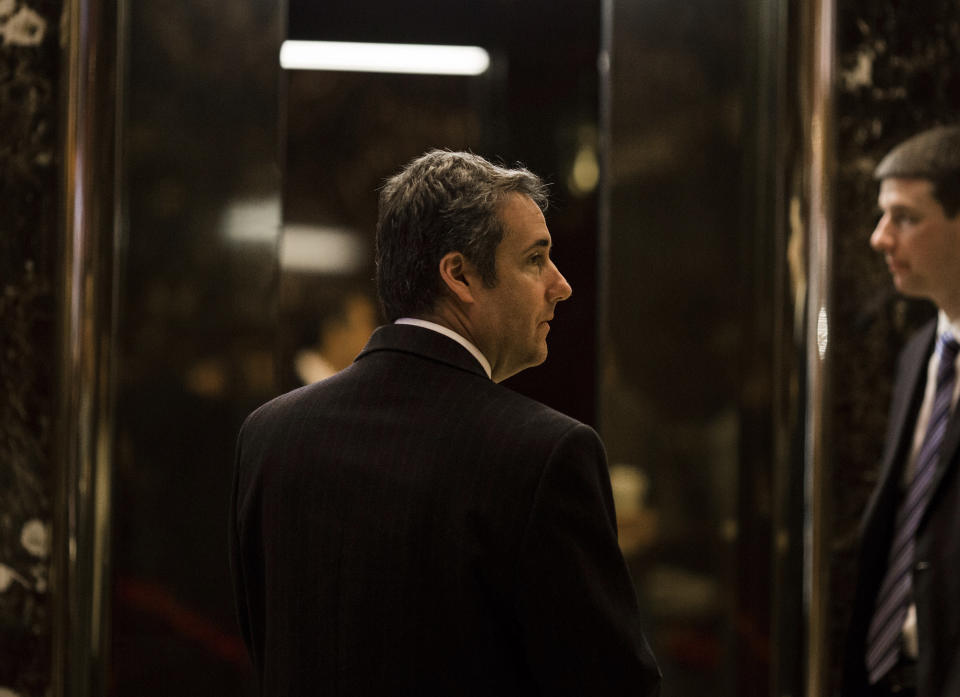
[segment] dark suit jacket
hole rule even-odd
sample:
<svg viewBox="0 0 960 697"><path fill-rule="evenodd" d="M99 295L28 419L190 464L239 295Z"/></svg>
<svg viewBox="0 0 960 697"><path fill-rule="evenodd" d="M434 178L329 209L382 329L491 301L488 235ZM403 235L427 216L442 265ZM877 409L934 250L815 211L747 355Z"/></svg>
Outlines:
<svg viewBox="0 0 960 697"><path fill-rule="evenodd" d="M913 579L919 638L918 697L957 697L960 693L960 471L960 412L959 408L952 414L937 467L933 492L917 533ZM934 346L936 324L936 319L919 331L906 346L899 360L886 437L880 481L867 507L861 530L860 568L845 661L844 697L859 697L866 694L867 684L864 662L866 636L878 589L885 572L896 508L900 498L904 464L909 456L917 418L925 387L928 361Z"/></svg>
<svg viewBox="0 0 960 697"><path fill-rule="evenodd" d="M239 437L230 526L231 559L240 624L265 695L657 695L660 674L640 627L635 594L617 544L613 504L602 444L591 428L489 380L476 360L459 344L435 332L414 326L393 325L379 328L353 365L332 378L276 398L249 416Z"/></svg>

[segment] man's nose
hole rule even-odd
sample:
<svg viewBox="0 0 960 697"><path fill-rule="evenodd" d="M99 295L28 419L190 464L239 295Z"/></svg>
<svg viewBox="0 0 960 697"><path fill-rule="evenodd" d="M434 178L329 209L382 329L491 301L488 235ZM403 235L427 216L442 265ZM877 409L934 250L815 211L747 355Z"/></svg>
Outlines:
<svg viewBox="0 0 960 697"><path fill-rule="evenodd" d="M878 223L870 237L870 244L873 249L877 251L888 251L892 243L892 235L889 229L889 220L887 215L883 215Z"/></svg>
<svg viewBox="0 0 960 697"><path fill-rule="evenodd" d="M558 268L554 264L554 270L556 274L556 280L552 288L553 291L551 299L555 302L560 302L569 298L572 294L572 288L565 278L560 272Z"/></svg>

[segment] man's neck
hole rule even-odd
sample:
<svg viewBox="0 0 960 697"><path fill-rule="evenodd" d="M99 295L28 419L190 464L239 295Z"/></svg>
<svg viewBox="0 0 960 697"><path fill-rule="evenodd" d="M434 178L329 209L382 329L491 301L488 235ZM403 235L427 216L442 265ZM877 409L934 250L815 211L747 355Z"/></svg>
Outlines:
<svg viewBox="0 0 960 697"><path fill-rule="evenodd" d="M939 305L939 310L953 326L960 326L960 302L955 303L946 303Z"/></svg>
<svg viewBox="0 0 960 697"><path fill-rule="evenodd" d="M395 320L394 324L406 324L418 326L431 330L444 335L460 344L465 348L473 355L483 368L488 377L492 379L492 369L489 361L479 348L467 337L461 333L447 325L439 322L432 318L428 319L424 317L406 317Z"/></svg>
<svg viewBox="0 0 960 697"><path fill-rule="evenodd" d="M960 323L949 315L945 310L941 309L938 314L938 319L937 334L939 335L948 329L956 337L960 338L960 333L957 332L960 330Z"/></svg>

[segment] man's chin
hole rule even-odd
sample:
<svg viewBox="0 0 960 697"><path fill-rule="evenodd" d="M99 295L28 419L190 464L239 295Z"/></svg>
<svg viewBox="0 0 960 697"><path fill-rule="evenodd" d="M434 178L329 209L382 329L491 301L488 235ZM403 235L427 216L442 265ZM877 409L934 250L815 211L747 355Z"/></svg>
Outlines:
<svg viewBox="0 0 960 697"><path fill-rule="evenodd" d="M542 365L547 360L547 351L545 346L542 351L539 351L534 354L531 354L525 362L523 368L517 372Z"/></svg>
<svg viewBox="0 0 960 697"><path fill-rule="evenodd" d="M539 365L543 364L546 360L548 356L548 348L546 342L547 341L543 341L539 348L535 357L536 362L532 365Z"/></svg>
<svg viewBox="0 0 960 697"><path fill-rule="evenodd" d="M924 295L921 291L921 289L916 288L916 284L911 283L909 278L899 274L895 274L893 277L893 284L896 290L902 295L911 298L924 297Z"/></svg>

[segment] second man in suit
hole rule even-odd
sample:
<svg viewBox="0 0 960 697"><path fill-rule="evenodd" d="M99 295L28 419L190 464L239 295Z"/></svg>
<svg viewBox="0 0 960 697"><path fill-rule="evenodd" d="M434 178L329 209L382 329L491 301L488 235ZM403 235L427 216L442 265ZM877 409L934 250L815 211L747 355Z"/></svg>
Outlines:
<svg viewBox="0 0 960 697"><path fill-rule="evenodd" d="M901 353L894 388L879 482L867 507L862 526L859 576L845 661L844 697L955 697L960 694L960 419L955 408L960 382L957 377L960 330L960 127L939 127L913 137L892 150L878 165L880 220L870 240L874 249L883 254L898 291L908 296L930 299L938 308L938 317L918 332Z"/></svg>

